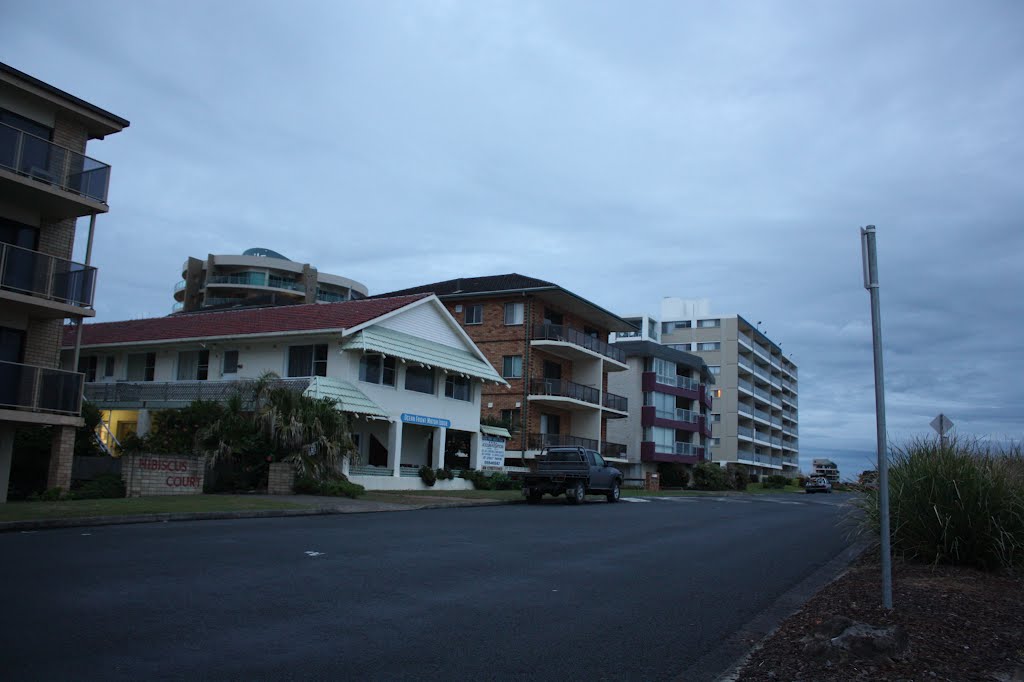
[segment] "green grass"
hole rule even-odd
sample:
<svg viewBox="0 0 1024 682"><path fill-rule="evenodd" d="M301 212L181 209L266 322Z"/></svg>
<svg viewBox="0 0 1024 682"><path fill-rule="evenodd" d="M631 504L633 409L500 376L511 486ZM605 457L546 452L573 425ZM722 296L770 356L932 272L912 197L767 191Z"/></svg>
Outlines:
<svg viewBox="0 0 1024 682"><path fill-rule="evenodd" d="M480 499L505 501L523 499L519 489L511 490L477 490L455 490L451 491L429 490L383 491L369 491L359 499L381 502L389 502L402 503L401 498L433 498Z"/></svg>
<svg viewBox="0 0 1024 682"><path fill-rule="evenodd" d="M81 500L49 502L10 502L0 505L0 521L13 521L106 516L135 515L159 513L173 513L305 509L305 505L288 502L244 496L224 495L185 495L132 498Z"/></svg>

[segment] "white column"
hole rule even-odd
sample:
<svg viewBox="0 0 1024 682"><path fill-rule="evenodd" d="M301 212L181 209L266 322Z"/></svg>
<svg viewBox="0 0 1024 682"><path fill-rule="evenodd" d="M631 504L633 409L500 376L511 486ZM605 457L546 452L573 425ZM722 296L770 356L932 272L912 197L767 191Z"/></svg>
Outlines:
<svg viewBox="0 0 1024 682"><path fill-rule="evenodd" d="M139 437L147 435L150 432L152 423L150 410L146 409L142 409L138 410L136 433Z"/></svg>
<svg viewBox="0 0 1024 682"><path fill-rule="evenodd" d="M470 439L470 468L475 470L480 469L480 455L481 435L479 430L472 432Z"/></svg>
<svg viewBox="0 0 1024 682"><path fill-rule="evenodd" d="M0 426L0 504L6 503L7 497L10 471L12 462L14 435L14 428L11 426Z"/></svg>
<svg viewBox="0 0 1024 682"><path fill-rule="evenodd" d="M347 455L342 457L341 472L347 479L350 475L350 467L351 457Z"/></svg>
<svg viewBox="0 0 1024 682"><path fill-rule="evenodd" d="M403 424L400 420L391 423L388 434L388 466L393 469L393 477L400 477L401 456L402 446Z"/></svg>
<svg viewBox="0 0 1024 682"><path fill-rule="evenodd" d="M442 427L436 427L433 440L433 450L432 455L433 461L437 463L435 468L445 469L446 428Z"/></svg>

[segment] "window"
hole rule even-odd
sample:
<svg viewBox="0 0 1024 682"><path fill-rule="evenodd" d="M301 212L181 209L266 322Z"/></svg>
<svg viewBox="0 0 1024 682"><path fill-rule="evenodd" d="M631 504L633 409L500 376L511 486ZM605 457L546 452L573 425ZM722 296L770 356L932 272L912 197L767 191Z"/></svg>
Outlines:
<svg viewBox="0 0 1024 682"><path fill-rule="evenodd" d="M594 463L596 466L601 467L605 466L605 462L602 456L598 452L594 451L587 451L590 453Z"/></svg>
<svg viewBox="0 0 1024 682"><path fill-rule="evenodd" d="M482 304L466 305L464 320L466 325L473 325L482 324Z"/></svg>
<svg viewBox="0 0 1024 682"><path fill-rule="evenodd" d="M721 421L721 414L716 413L712 413L711 416L711 421L716 423Z"/></svg>
<svg viewBox="0 0 1024 682"><path fill-rule="evenodd" d="M224 352L223 359L222 374L236 374L239 366L238 363L239 352L236 350L228 350Z"/></svg>
<svg viewBox="0 0 1024 682"><path fill-rule="evenodd" d="M515 356L503 356L503 369L502 376L505 378L522 378L522 356L517 355Z"/></svg>
<svg viewBox="0 0 1024 682"><path fill-rule="evenodd" d="M661 358L654 358L653 365L654 370L658 383L675 386L677 382L676 378L677 372L675 363Z"/></svg>
<svg viewBox="0 0 1024 682"><path fill-rule="evenodd" d="M290 346L288 356L288 377L295 377L326 376L327 364L327 344L318 344L314 345Z"/></svg>
<svg viewBox="0 0 1024 682"><path fill-rule="evenodd" d="M666 419L676 419L676 401L675 396L657 392L647 393L650 397L646 403L656 408L656 417Z"/></svg>
<svg viewBox="0 0 1024 682"><path fill-rule="evenodd" d="M85 375L84 382L95 382L98 362L98 358L94 355L89 357L80 357L77 371Z"/></svg>
<svg viewBox="0 0 1024 682"><path fill-rule="evenodd" d="M698 320L698 328L720 327L720 319L706 319L702 320Z"/></svg>
<svg viewBox="0 0 1024 682"><path fill-rule="evenodd" d="M687 329L692 327L692 322L689 320L681 320L683 321L663 322L662 325L662 333L665 334L670 333L675 330L682 329Z"/></svg>
<svg viewBox="0 0 1024 682"><path fill-rule="evenodd" d="M155 373L155 353L143 353L139 354L129 354L127 357L127 381L154 381Z"/></svg>
<svg viewBox="0 0 1024 682"><path fill-rule="evenodd" d="M712 441L712 445L717 446L721 445L720 444L721 439L719 438L713 438Z"/></svg>
<svg viewBox="0 0 1024 682"><path fill-rule="evenodd" d="M520 302L516 302L512 303L504 303L504 325L520 325L524 323L524 303Z"/></svg>
<svg viewBox="0 0 1024 682"><path fill-rule="evenodd" d="M359 375L360 381L377 384L381 384L389 386L395 386L396 363L394 357L387 357L377 354L364 354L360 360Z"/></svg>
<svg viewBox="0 0 1024 682"><path fill-rule="evenodd" d="M709 365L708 368L709 372L713 375L720 375L721 369L721 367L716 365Z"/></svg>
<svg viewBox="0 0 1024 682"><path fill-rule="evenodd" d="M181 381L186 380L208 380L209 354L209 350L200 350L198 351L183 351L178 353L178 361L177 380Z"/></svg>
<svg viewBox="0 0 1024 682"><path fill-rule="evenodd" d="M506 425L510 432L517 432L521 427L521 409L517 408L515 409L504 409L500 411L500 418Z"/></svg>
<svg viewBox="0 0 1024 682"><path fill-rule="evenodd" d="M707 342L703 343L697 343L697 351L717 351L721 349L721 342Z"/></svg>
<svg viewBox="0 0 1024 682"><path fill-rule="evenodd" d="M647 439L655 443L655 449L662 452L674 452L675 444L675 430L655 426L648 428Z"/></svg>
<svg viewBox="0 0 1024 682"><path fill-rule="evenodd" d="M115 356L110 355L105 357L104 372L104 377L113 377L115 370Z"/></svg>
<svg viewBox="0 0 1024 682"><path fill-rule="evenodd" d="M667 344L668 347L676 350L685 351L691 351L691 343L679 343L677 344Z"/></svg>
<svg viewBox="0 0 1024 682"><path fill-rule="evenodd" d="M468 378L451 375L447 375L445 383L445 395L446 397L464 401L471 401L472 397L472 387L471 382Z"/></svg>
<svg viewBox="0 0 1024 682"><path fill-rule="evenodd" d="M405 389L407 390L429 394L435 393L434 384L434 369L420 366L408 366L405 375Z"/></svg>

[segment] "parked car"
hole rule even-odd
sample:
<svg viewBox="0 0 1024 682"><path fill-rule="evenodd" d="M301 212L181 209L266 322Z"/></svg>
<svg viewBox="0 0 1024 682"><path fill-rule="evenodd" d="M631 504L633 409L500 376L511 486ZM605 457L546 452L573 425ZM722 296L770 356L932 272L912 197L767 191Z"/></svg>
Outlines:
<svg viewBox="0 0 1024 682"><path fill-rule="evenodd" d="M828 479L823 477L817 477L815 478L810 478L805 485L805 493L808 494L818 492L832 493L832 486Z"/></svg>
<svg viewBox="0 0 1024 682"><path fill-rule="evenodd" d="M569 504L581 504L586 494L603 494L610 503L619 501L622 478L621 471L607 464L598 452L580 447L553 447L545 449L538 457L535 470L523 476L523 494L529 503L538 503L545 493L555 496L564 494Z"/></svg>

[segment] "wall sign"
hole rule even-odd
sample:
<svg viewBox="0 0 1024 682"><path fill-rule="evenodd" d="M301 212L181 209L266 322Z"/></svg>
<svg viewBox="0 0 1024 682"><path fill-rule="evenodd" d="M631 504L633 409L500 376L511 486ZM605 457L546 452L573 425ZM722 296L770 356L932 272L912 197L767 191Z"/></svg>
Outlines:
<svg viewBox="0 0 1024 682"><path fill-rule="evenodd" d="M401 416L401 422L436 427L450 428L451 424L450 420L433 417L418 415L403 413Z"/></svg>
<svg viewBox="0 0 1024 682"><path fill-rule="evenodd" d="M482 468L489 469L504 469L505 452L505 438L486 435L482 435L480 446L480 464Z"/></svg>

